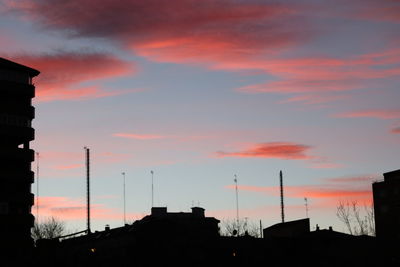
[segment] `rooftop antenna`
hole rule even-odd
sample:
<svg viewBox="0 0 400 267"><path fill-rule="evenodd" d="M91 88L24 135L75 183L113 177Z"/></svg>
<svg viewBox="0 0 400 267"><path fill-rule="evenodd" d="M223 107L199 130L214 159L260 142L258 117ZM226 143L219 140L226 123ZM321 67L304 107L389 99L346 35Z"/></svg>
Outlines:
<svg viewBox="0 0 400 267"><path fill-rule="evenodd" d="M123 180L123 203L124 215L123 220L124 218L124 226L126 223L126 199L125 195L126 197L125 192L125 172L122 172Z"/></svg>
<svg viewBox="0 0 400 267"><path fill-rule="evenodd" d="M307 218L309 218L308 213L308 200L305 196L304 200L305 202L306 217Z"/></svg>
<svg viewBox="0 0 400 267"><path fill-rule="evenodd" d="M91 233L90 222L90 150L89 148L85 146L84 148L86 153L86 169L87 187L87 233L89 234Z"/></svg>
<svg viewBox="0 0 400 267"><path fill-rule="evenodd" d="M36 170L36 182L37 188L36 205L36 214L37 222L39 222L39 152L36 152L36 164L37 162Z"/></svg>
<svg viewBox="0 0 400 267"><path fill-rule="evenodd" d="M284 222L284 204L283 187L283 178L282 171L280 171L280 190L281 206L281 218L283 224Z"/></svg>
<svg viewBox="0 0 400 267"><path fill-rule="evenodd" d="M237 180L237 176L235 173L234 178L236 193L236 211L237 219L236 217L237 221L237 234L239 237L239 214L238 197L238 189Z"/></svg>
<svg viewBox="0 0 400 267"><path fill-rule="evenodd" d="M154 172L155 171L151 170L151 178L152 176L151 181L152 181L151 188L151 206L153 209L154 205L154 183L153 185L154 179L153 180L154 176Z"/></svg>

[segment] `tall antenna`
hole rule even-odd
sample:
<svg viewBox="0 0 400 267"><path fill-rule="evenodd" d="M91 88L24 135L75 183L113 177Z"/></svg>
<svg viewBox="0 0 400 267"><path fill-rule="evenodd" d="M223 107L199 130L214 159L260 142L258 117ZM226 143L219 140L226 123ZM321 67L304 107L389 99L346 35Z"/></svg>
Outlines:
<svg viewBox="0 0 400 267"><path fill-rule="evenodd" d="M36 183L37 187L36 204L36 213L37 222L39 222L39 152L36 152L36 164L37 162L36 170Z"/></svg>
<svg viewBox="0 0 400 267"><path fill-rule="evenodd" d="M305 196L304 200L305 202L306 217L307 218L309 218L308 213L308 200Z"/></svg>
<svg viewBox="0 0 400 267"><path fill-rule="evenodd" d="M282 171L280 171L280 189L281 205L281 218L283 224L284 222L284 204L283 187L283 178Z"/></svg>
<svg viewBox="0 0 400 267"><path fill-rule="evenodd" d="M123 203L124 215L123 220L124 218L124 226L126 223L126 202L125 187L125 172L122 172L123 178Z"/></svg>
<svg viewBox="0 0 400 267"><path fill-rule="evenodd" d="M237 226L238 230L237 228L237 234L239 237L239 212L238 195L238 189L237 180L237 176L235 173L234 178L236 193L236 204Z"/></svg>
<svg viewBox="0 0 400 267"><path fill-rule="evenodd" d="M151 170L151 178L152 176L151 181L152 181L151 188L151 206L153 209L154 205L154 187L153 180L154 172L155 171Z"/></svg>
<svg viewBox="0 0 400 267"><path fill-rule="evenodd" d="M84 148L86 153L86 169L87 187L87 233L89 234L91 233L90 222L90 152L89 148L85 146Z"/></svg>

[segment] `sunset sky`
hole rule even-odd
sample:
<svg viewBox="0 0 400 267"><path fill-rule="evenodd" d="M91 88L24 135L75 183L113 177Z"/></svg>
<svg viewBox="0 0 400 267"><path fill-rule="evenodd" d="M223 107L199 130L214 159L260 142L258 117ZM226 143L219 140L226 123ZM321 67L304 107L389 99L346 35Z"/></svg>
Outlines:
<svg viewBox="0 0 400 267"><path fill-rule="evenodd" d="M151 170L154 170L154 202L156 206L167 206L169 211L189 211L192 205L205 207L207 215L223 220L236 217L234 174L238 176L240 217L256 223L261 219L264 227L280 222L279 171L283 170L285 189L286 220L303 219L306 215L304 198L308 198L312 230L317 223L323 228L330 226L339 231L344 231L344 227L335 216L339 201L357 201L362 204L371 202L371 182L382 178L382 173L400 168L400 2L396 0L170 0L0 0L0 56L39 70L41 74L36 78L35 119L36 138L31 145L40 155L39 218L54 216L67 222L70 229L82 231L85 227L85 196L86 192L84 146L89 146L92 154L92 230L103 230L106 223L115 228L123 225L123 184L122 171L126 173L126 216L129 222L149 214L151 206ZM36 194L36 182L31 191ZM36 205L31 211L36 216ZM31 167L36 171L37 161Z"/></svg>

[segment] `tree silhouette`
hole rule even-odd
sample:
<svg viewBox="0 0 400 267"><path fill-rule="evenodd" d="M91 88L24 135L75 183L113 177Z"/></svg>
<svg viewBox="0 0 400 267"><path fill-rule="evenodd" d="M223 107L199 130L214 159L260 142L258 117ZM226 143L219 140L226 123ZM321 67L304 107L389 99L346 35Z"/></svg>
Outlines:
<svg viewBox="0 0 400 267"><path fill-rule="evenodd" d="M370 235L375 236L375 226L374 215L373 202L369 205L364 204L363 207L364 212L364 216L361 215L361 209L357 202L357 201L348 202L344 203L340 201L337 207L336 215L340 221L344 223L349 234L354 235Z"/></svg>
<svg viewBox="0 0 400 267"><path fill-rule="evenodd" d="M250 222L248 222L247 218L244 218L239 220L239 225L236 219L226 219L222 220L221 225L221 235L224 236L233 236L240 235L238 236L247 235L245 234L255 237L261 237L260 234L260 230L258 225L254 223Z"/></svg>
<svg viewBox="0 0 400 267"><path fill-rule="evenodd" d="M32 229L32 237L35 241L39 239L51 239L59 237L64 235L67 234L67 229L66 231L65 223L53 217L50 217L41 222L35 222L34 226Z"/></svg>

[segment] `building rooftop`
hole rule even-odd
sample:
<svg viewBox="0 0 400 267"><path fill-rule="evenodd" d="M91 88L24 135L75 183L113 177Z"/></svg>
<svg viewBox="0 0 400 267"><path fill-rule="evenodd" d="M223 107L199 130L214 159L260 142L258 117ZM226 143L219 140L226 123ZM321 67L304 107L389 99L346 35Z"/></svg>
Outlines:
<svg viewBox="0 0 400 267"><path fill-rule="evenodd" d="M384 176L384 180L387 181L400 180L400 169L399 169L397 170L396 170L384 173L383 176Z"/></svg>
<svg viewBox="0 0 400 267"><path fill-rule="evenodd" d="M4 58L0 57L0 68L11 69L22 72L26 72L32 77L38 76L40 72L38 70L22 65L12 61L8 60Z"/></svg>

